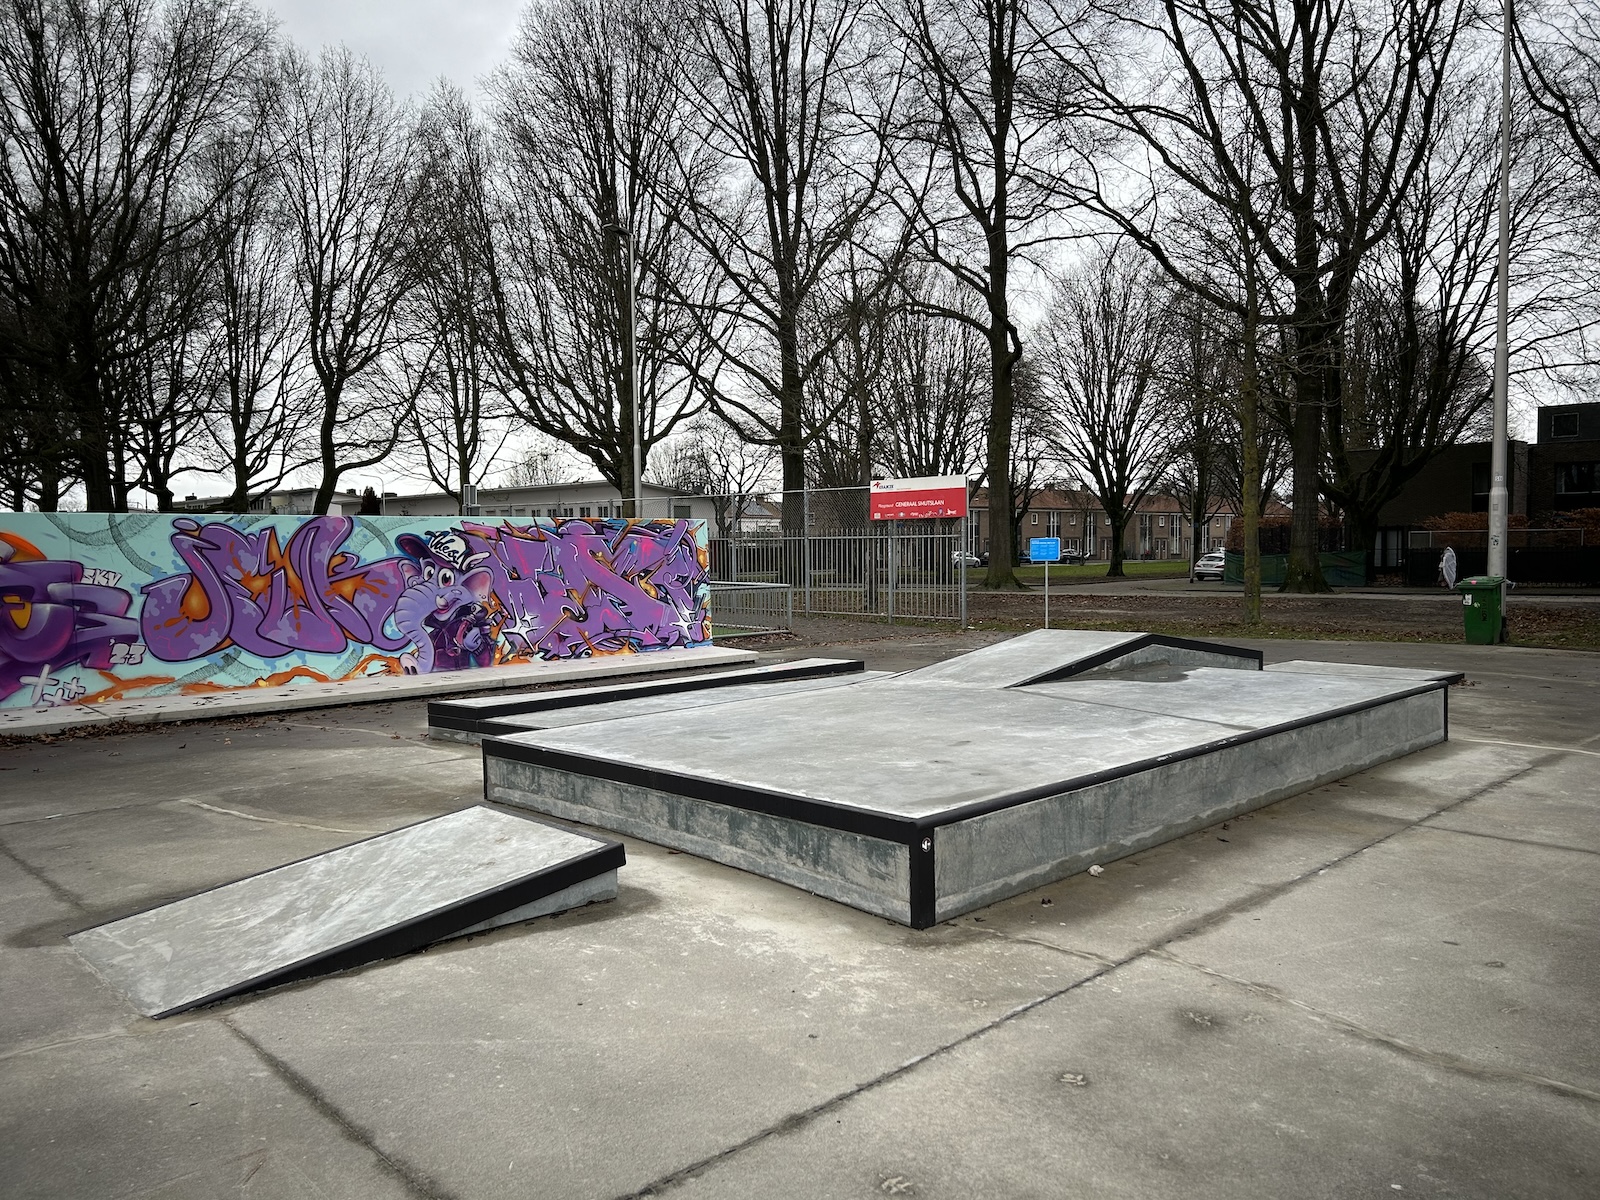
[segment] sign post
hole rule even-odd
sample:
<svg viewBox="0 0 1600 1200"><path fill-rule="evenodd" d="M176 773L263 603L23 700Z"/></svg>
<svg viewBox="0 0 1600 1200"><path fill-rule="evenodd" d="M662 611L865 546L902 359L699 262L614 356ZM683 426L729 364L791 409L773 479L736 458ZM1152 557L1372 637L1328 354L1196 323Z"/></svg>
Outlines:
<svg viewBox="0 0 1600 1200"><path fill-rule="evenodd" d="M1044 563L1044 628L1049 629L1048 574L1049 563L1061 560L1061 538L1031 538L1029 553L1030 561Z"/></svg>

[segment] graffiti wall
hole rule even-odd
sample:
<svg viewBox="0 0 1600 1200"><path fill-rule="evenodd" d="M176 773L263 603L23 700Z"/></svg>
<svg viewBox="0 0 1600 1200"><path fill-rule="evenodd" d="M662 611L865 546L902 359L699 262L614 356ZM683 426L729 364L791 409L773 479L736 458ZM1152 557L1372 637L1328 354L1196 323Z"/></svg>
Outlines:
<svg viewBox="0 0 1600 1200"><path fill-rule="evenodd" d="M40 706L401 673L419 674L699 645L711 642L704 522L683 520L508 520L496 519L0 513L0 707Z"/></svg>

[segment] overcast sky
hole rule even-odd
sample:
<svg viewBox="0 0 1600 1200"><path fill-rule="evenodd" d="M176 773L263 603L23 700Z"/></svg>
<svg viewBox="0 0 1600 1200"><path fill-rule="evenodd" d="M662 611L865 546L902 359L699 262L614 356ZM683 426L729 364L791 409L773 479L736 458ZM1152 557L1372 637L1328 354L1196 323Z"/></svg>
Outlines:
<svg viewBox="0 0 1600 1200"><path fill-rule="evenodd" d="M398 97L425 94L442 74L471 94L477 91L476 82L506 56L524 0L374 0L269 0L266 6L276 13L283 33L309 50L341 42L369 59L382 71Z"/></svg>

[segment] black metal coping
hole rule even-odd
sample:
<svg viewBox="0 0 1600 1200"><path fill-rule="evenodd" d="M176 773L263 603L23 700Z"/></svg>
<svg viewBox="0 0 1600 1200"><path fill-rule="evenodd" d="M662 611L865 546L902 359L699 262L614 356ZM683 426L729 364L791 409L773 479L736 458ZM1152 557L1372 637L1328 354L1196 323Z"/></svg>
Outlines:
<svg viewBox="0 0 1600 1200"><path fill-rule="evenodd" d="M934 923L934 856L939 828L1056 795L1080 790L1391 704L1433 691L1441 692L1444 737L1448 738L1448 685L1441 681L1427 681L1390 694L1259 729L1232 734L1174 752L1141 759L1086 774L1055 780L920 817L904 816L786 792L620 762L493 737L483 740L485 795L488 790L488 759L495 757L629 785L904 845L910 850L912 928L928 928Z"/></svg>
<svg viewBox="0 0 1600 1200"><path fill-rule="evenodd" d="M517 909L626 864L624 843L580 835L596 844L591 851L476 894L394 926L337 946L290 966L256 976L153 1015L157 1020L247 993L336 972L410 953L509 911ZM257 872L114 919L120 920L213 892L245 880L260 877L353 846L422 825L440 818L431 817ZM545 824L523 813L497 806L492 811L538 824ZM115 922L102 921L79 932Z"/></svg>
<svg viewBox="0 0 1600 1200"><path fill-rule="evenodd" d="M1164 634L1145 634L1130 641L1049 670L1010 687L1022 687L1067 679L1110 663L1151 646L1167 647L1238 658L1253 663L1256 671L1264 667L1264 652L1225 644L1186 639Z"/></svg>
<svg viewBox="0 0 1600 1200"><path fill-rule="evenodd" d="M863 660L812 658L764 666L688 675L672 675L618 684L583 686L469 700L433 701L428 705L428 722L431 727L477 733L500 732L482 728L491 718L749 683L812 678L861 672L865 667Z"/></svg>

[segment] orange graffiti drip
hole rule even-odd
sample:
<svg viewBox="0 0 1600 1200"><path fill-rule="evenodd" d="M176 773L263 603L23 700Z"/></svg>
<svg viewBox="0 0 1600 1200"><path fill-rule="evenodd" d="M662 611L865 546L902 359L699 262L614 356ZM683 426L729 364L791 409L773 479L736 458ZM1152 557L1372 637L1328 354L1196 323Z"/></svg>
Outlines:
<svg viewBox="0 0 1600 1200"><path fill-rule="evenodd" d="M175 681L173 676L146 676L123 679L108 671L102 670L97 672L112 685L99 691L81 697L76 703L89 705L127 698L127 693L134 690L166 685Z"/></svg>

